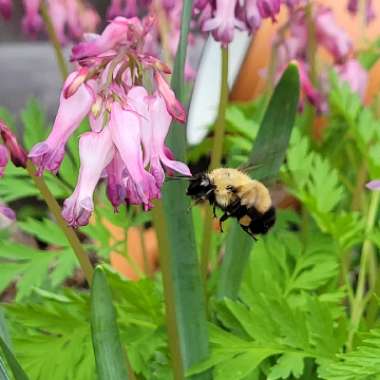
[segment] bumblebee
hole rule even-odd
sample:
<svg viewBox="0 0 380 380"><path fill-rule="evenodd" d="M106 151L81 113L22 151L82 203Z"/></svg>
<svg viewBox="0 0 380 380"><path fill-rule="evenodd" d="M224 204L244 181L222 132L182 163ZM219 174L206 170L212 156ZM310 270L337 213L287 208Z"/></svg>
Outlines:
<svg viewBox="0 0 380 380"><path fill-rule="evenodd" d="M208 173L201 173L191 178L187 193L196 203L207 200L213 207L214 216L216 217L216 208L222 209L223 214L219 220L222 232L222 223L230 217L237 219L243 230L256 240L255 235L262 234L266 234L271 227L275 224L276 214L269 191L265 185L258 181L251 179L248 175L237 169L229 168L217 168Z"/></svg>

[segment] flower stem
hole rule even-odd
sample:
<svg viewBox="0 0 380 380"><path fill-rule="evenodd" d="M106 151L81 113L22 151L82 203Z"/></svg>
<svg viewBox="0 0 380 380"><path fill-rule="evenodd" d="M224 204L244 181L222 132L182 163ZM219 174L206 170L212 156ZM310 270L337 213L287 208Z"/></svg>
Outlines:
<svg viewBox="0 0 380 380"><path fill-rule="evenodd" d="M165 216L162 201L155 201L152 211L153 220L157 235L159 247L160 261L160 270L161 268L165 299L166 321L169 347L172 365L174 380L184 380L184 371L182 361L179 334L176 319L176 314L175 295L171 271L168 236Z"/></svg>
<svg viewBox="0 0 380 380"><path fill-rule="evenodd" d="M222 65L221 76L221 86L219 104L218 115L216 121L214 130L213 147L211 154L210 170L214 169L220 166L223 153L223 148L225 128L225 116L228 100L228 47L222 47L221 50ZM206 279L207 275L210 252L210 248L212 235L212 224L213 218L211 208L207 207L205 215L202 246L201 251L201 273L204 280Z"/></svg>
<svg viewBox="0 0 380 380"><path fill-rule="evenodd" d="M28 159L26 169L34 182L40 193L64 234L73 250L76 255L88 283L91 286L93 274L93 268L88 257L83 248L74 230L68 226L66 222L61 215L61 210L59 205L47 186L43 178L36 175L36 169L30 160Z"/></svg>
<svg viewBox="0 0 380 380"><path fill-rule="evenodd" d="M57 62L59 67L60 72L63 80L65 80L68 75L68 70L60 42L57 35L53 24L45 1L41 1L40 10L42 18L45 24L46 29L50 40L54 48Z"/></svg>
<svg viewBox="0 0 380 380"><path fill-rule="evenodd" d="M365 296L365 291L367 272L373 250L372 242L370 241L368 236L373 228L378 209L380 198L380 192L374 190L371 194L371 198L368 212L366 228L365 235L366 233L366 238L363 243L361 255L358 282L355 296L352 307L351 320L351 326L347 346L350 351L352 349L353 339L356 332L357 331L362 317L366 302L368 302L369 298Z"/></svg>

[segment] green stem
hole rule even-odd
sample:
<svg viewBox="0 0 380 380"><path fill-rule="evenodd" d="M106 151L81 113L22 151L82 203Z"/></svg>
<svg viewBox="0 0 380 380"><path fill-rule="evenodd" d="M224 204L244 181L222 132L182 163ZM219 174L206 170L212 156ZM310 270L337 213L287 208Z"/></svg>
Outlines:
<svg viewBox="0 0 380 380"><path fill-rule="evenodd" d="M218 114L214 129L213 146L211 154L210 170L214 169L220 166L223 153L223 148L225 129L225 115L228 102L228 47L221 48L222 71L221 69L221 85L219 105ZM212 225L213 217L210 208L207 208L204 220L204 227L201 254L201 273L204 280L205 280L207 276L211 242L212 234Z"/></svg>
<svg viewBox="0 0 380 380"><path fill-rule="evenodd" d="M68 75L68 70L62 49L61 44L58 38L49 14L49 12L45 1L41 1L40 10L43 21L44 21L49 38L53 46L55 53L60 72L63 80L65 80Z"/></svg>
<svg viewBox="0 0 380 380"><path fill-rule="evenodd" d="M366 238L363 243L360 262L360 266L358 279L358 283L355 296L352 307L351 322L351 326L347 346L350 351L352 349L353 339L355 334L358 329L368 297L365 300L365 290L367 273L370 256L373 255L373 247L371 242L368 237L373 228L378 209L380 198L380 192L372 191L368 214L365 235L366 233Z"/></svg>
<svg viewBox="0 0 380 380"><path fill-rule="evenodd" d="M150 266L147 249L146 247L145 238L144 234L145 234L144 226L140 226L139 229L139 235L140 239L141 249L143 260L143 264L144 272L146 277L151 277L152 273L151 272Z"/></svg>
<svg viewBox="0 0 380 380"><path fill-rule="evenodd" d="M56 220L57 223L65 235L70 245L75 253L89 285L91 286L93 274L93 268L89 259L80 242L78 237L73 229L69 227L61 215L61 210L59 205L47 186L42 176L36 176L36 169L30 160L28 159L26 169L34 182L46 204Z"/></svg>
<svg viewBox="0 0 380 380"><path fill-rule="evenodd" d="M184 369L182 363L179 335L176 319L175 290L174 290L171 272L171 268L167 230L165 215L162 203L161 201L155 201L152 211L154 226L156 230L159 247L160 265L162 276L165 299L166 321L168 337L169 349L171 358L174 380L184 380Z"/></svg>

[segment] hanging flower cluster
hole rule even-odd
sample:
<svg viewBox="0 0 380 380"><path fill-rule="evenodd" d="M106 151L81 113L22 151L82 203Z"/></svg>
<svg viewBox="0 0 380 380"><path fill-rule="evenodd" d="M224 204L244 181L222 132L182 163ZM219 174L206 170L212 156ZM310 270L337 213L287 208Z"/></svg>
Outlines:
<svg viewBox="0 0 380 380"><path fill-rule="evenodd" d="M275 23L277 14L280 12L281 0L225 0L196 0L194 6L194 12L200 14L201 29L205 32L211 32L215 40L220 42L224 47L233 41L235 29L246 31L253 33L260 27L262 19L270 19ZM288 5L292 5L294 1L290 1Z"/></svg>
<svg viewBox="0 0 380 380"><path fill-rule="evenodd" d="M310 56L308 49L310 48L310 42L314 37L317 47L322 47L332 57L336 71L343 81L347 82L353 91L358 93L363 99L366 88L368 77L367 72L353 56L353 45L351 40L345 31L337 25L333 13L331 9L315 3L311 9L311 13L308 17L305 5L299 4L290 14L289 19L285 27L281 29L274 42L276 57L277 70L280 74L290 61L294 59L298 60L300 72L302 92L309 102L315 106L318 112L322 113L327 110L327 106L326 97L322 89L318 89L314 86L310 77L310 64L309 60ZM310 23L314 24L314 36L310 36ZM326 84L322 77L317 79L320 83Z"/></svg>
<svg viewBox="0 0 380 380"><path fill-rule="evenodd" d="M33 147L29 155L40 175L45 170L57 172L64 157L66 143L71 134L76 130L83 119L88 115L92 131L82 135L79 142L79 149L81 165L77 185L73 194L65 201L62 214L69 224L76 227L88 224L93 208L93 192L100 178L106 176L108 197L115 209L124 202L143 205L146 210L152 207L152 200L160 197L160 192L165 176L164 168L171 169L185 175L191 175L187 166L181 162L175 161L172 153L164 142L173 118L180 122L184 122L186 117L185 111L162 75L170 73L169 69L163 62L144 52L144 46L152 27L153 20L146 17L142 22L137 18L116 17L104 30L101 35L91 35L84 41L73 47L71 60L77 64L77 70L70 74L65 82L61 93L59 109L51 132L47 139Z"/></svg>
<svg viewBox="0 0 380 380"><path fill-rule="evenodd" d="M100 18L95 9L87 1L79 0L47 0L47 6L55 31L60 42L64 44L71 40L76 42L82 37L84 33L94 32L100 22ZM23 0L23 4L25 12L22 22L23 32L33 38L44 29L43 22L40 14L41 0ZM12 0L0 0L0 13L6 21L11 18L12 12Z"/></svg>

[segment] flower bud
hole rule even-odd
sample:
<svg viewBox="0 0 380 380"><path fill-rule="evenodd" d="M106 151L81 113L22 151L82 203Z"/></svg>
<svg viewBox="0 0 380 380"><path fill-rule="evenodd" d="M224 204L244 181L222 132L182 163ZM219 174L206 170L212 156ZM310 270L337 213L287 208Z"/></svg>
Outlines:
<svg viewBox="0 0 380 380"><path fill-rule="evenodd" d="M167 109L170 115L181 123L185 123L186 119L186 112L183 106L175 96L173 91L163 77L156 71L154 75L158 90L161 95L164 99L166 104Z"/></svg>
<svg viewBox="0 0 380 380"><path fill-rule="evenodd" d="M70 97L75 94L79 87L86 81L89 70L89 68L87 67L81 67L81 68L74 77L71 82L69 82L63 91L64 98L66 99Z"/></svg>
<svg viewBox="0 0 380 380"><path fill-rule="evenodd" d="M0 121L0 133L4 143L7 148L9 153L10 153L11 159L14 165L18 167L26 167L27 155L23 148L19 144L16 137L12 132L6 125L4 122Z"/></svg>
<svg viewBox="0 0 380 380"><path fill-rule="evenodd" d="M7 149L4 145L0 145L0 177L2 177L4 173L4 171L8 162L9 158L8 150Z"/></svg>

